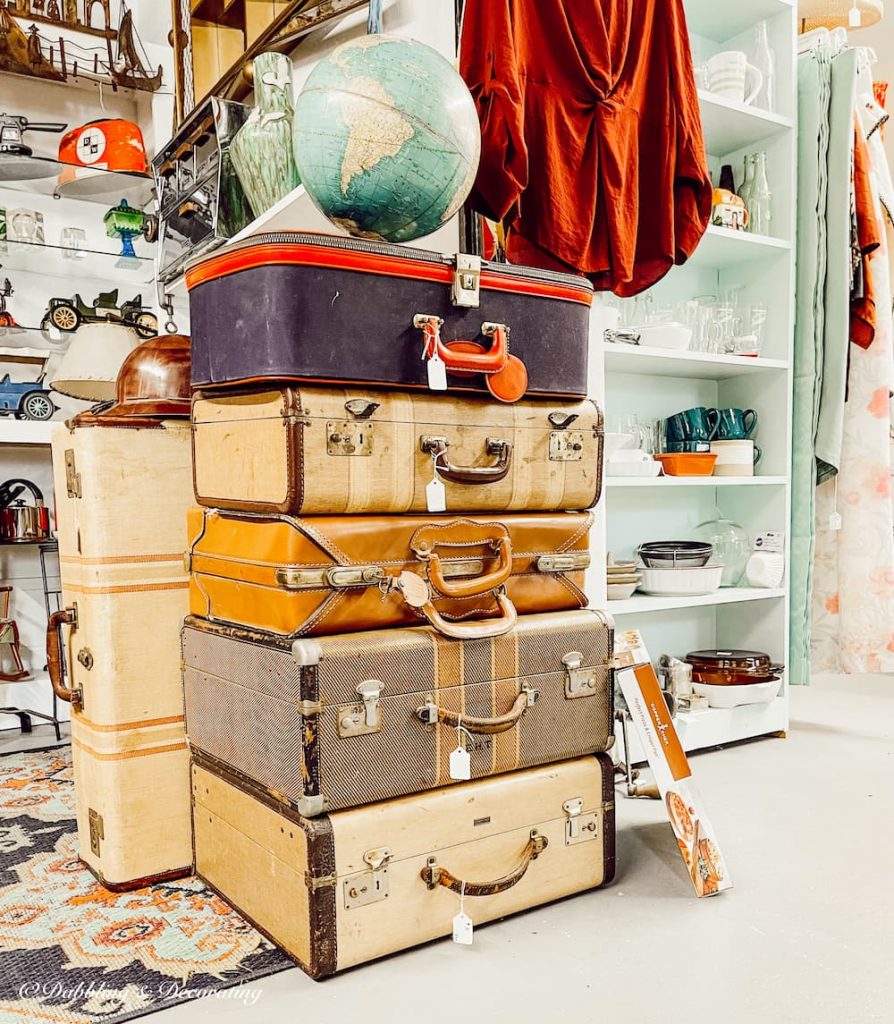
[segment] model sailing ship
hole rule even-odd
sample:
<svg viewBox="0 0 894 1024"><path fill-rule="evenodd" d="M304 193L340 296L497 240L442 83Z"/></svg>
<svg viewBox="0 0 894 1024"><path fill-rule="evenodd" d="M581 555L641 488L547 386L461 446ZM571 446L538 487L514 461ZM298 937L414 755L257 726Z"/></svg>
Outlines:
<svg viewBox="0 0 894 1024"><path fill-rule="evenodd" d="M113 89L126 88L154 92L161 86L162 67L153 74L148 66L149 62L134 26L132 11L121 1L118 28L112 28L110 0L64 0L60 8L60 0L0 0L0 71L61 82L79 78L110 85ZM102 37L105 47L83 47L61 36L51 40L37 25L50 25L73 32ZM96 7L100 9L99 24L95 24Z"/></svg>

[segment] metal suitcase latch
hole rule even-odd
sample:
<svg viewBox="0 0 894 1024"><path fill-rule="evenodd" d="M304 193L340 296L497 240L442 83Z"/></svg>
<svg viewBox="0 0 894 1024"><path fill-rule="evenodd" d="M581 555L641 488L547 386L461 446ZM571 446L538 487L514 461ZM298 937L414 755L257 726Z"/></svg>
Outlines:
<svg viewBox="0 0 894 1024"><path fill-rule="evenodd" d="M75 454L73 449L67 449L64 454L67 496L70 498L79 498L82 496L81 485L81 478L76 469L76 463Z"/></svg>
<svg viewBox="0 0 894 1024"><path fill-rule="evenodd" d="M379 902L387 898L389 894L388 864L394 855L388 847L367 851L363 856L363 861L369 865L370 870L349 876L344 880L343 887L345 909L351 909Z"/></svg>
<svg viewBox="0 0 894 1024"><path fill-rule="evenodd" d="M326 587L334 589L342 589L377 585L385 579L385 572L378 566L369 566L343 567L337 566L329 569L304 570L282 567L276 569L274 575L276 584L288 590L320 589Z"/></svg>
<svg viewBox="0 0 894 1024"><path fill-rule="evenodd" d="M358 684L355 688L363 703L347 713L338 720L338 732L340 737L345 738L360 736L380 732L382 726L379 708L379 699L385 684L378 680L367 680Z"/></svg>
<svg viewBox="0 0 894 1024"><path fill-rule="evenodd" d="M88 811L88 820L90 847L93 854L99 858L101 851L101 842L104 838L104 823L102 815L91 808Z"/></svg>
<svg viewBox="0 0 894 1024"><path fill-rule="evenodd" d="M562 462L579 461L583 460L584 435L583 431L569 431L561 429L550 432L549 438L549 460Z"/></svg>
<svg viewBox="0 0 894 1024"><path fill-rule="evenodd" d="M591 560L589 551L577 551L573 552L553 555L545 555L538 557L536 565L537 571L546 573L563 572L588 568Z"/></svg>
<svg viewBox="0 0 894 1024"><path fill-rule="evenodd" d="M562 659L565 669L565 696L569 699L596 695L598 682L598 671L596 666L583 666L583 656L580 652L574 651L565 655Z"/></svg>
<svg viewBox="0 0 894 1024"><path fill-rule="evenodd" d="M453 305L462 307L477 308L480 304L480 290L481 258L470 254L458 253L455 258L455 268L453 277L451 298Z"/></svg>
<svg viewBox="0 0 894 1024"><path fill-rule="evenodd" d="M583 805L583 798L574 798L563 803L563 809L567 816L565 831L565 845L574 845L598 838L598 812L582 813Z"/></svg>
<svg viewBox="0 0 894 1024"><path fill-rule="evenodd" d="M327 421L326 429L327 439L327 454L331 456L370 456L373 451L373 439L374 425L361 417L352 421Z"/></svg>

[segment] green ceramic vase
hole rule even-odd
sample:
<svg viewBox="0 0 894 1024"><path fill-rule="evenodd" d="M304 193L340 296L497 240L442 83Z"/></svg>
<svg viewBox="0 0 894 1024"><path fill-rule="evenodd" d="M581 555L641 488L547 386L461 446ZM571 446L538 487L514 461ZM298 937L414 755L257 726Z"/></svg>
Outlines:
<svg viewBox="0 0 894 1024"><path fill-rule="evenodd" d="M231 143L230 152L238 177L256 215L260 215L297 187L300 181L292 149L293 100L291 64L287 56L277 53L261 53L254 60L255 107Z"/></svg>

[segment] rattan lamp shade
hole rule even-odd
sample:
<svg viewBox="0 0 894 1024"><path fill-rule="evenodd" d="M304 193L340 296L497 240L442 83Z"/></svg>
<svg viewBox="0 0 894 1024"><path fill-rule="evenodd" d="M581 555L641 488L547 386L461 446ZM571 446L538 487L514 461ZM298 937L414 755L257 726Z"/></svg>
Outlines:
<svg viewBox="0 0 894 1024"><path fill-rule="evenodd" d="M810 31L819 28L834 29L840 27L849 28L849 13L855 5L861 14L861 29L870 26L881 20L884 14L884 0L798 0L798 14L801 32Z"/></svg>

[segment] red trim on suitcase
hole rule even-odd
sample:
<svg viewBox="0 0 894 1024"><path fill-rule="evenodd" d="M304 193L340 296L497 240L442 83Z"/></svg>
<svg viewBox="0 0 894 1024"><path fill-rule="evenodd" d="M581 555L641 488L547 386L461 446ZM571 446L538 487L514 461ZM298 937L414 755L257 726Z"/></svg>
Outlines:
<svg viewBox="0 0 894 1024"><path fill-rule="evenodd" d="M338 249L327 250L324 246L313 245L266 243L215 256L186 273L186 284L189 291L202 284L242 271L273 265L299 265L335 268L387 276L403 277L450 285L454 275L451 267L409 258L403 258ZM484 271L481 275L481 288L561 299L591 306L593 296L592 291Z"/></svg>

